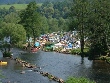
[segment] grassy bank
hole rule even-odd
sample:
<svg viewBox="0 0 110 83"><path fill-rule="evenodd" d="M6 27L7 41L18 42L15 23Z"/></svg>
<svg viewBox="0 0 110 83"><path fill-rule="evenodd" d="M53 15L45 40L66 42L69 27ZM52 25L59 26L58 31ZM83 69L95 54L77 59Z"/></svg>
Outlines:
<svg viewBox="0 0 110 83"><path fill-rule="evenodd" d="M103 60L110 64L110 56L102 56L98 59Z"/></svg>
<svg viewBox="0 0 110 83"><path fill-rule="evenodd" d="M81 49L79 48L77 49L73 49L71 50L71 54L74 54L81 55ZM89 48L84 48L83 52L84 50L84 55L87 56L89 55Z"/></svg>

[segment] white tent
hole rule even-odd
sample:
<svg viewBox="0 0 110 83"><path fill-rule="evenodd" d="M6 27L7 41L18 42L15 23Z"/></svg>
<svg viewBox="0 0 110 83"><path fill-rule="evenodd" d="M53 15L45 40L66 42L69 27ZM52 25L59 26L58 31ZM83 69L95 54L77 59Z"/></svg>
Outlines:
<svg viewBox="0 0 110 83"><path fill-rule="evenodd" d="M75 42L77 43L76 46L76 48L80 48L80 41Z"/></svg>
<svg viewBox="0 0 110 83"><path fill-rule="evenodd" d="M63 47L65 45L61 43L58 43L56 44L55 45L56 48L61 47Z"/></svg>
<svg viewBox="0 0 110 83"><path fill-rule="evenodd" d="M77 44L80 45L80 41L76 41Z"/></svg>
<svg viewBox="0 0 110 83"><path fill-rule="evenodd" d="M58 43L56 44L54 45L56 46L63 46L65 44Z"/></svg>

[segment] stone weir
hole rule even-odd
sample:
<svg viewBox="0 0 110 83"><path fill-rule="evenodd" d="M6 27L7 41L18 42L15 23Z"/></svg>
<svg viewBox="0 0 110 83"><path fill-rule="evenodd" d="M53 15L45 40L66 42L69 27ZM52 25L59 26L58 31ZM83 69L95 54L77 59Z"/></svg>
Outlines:
<svg viewBox="0 0 110 83"><path fill-rule="evenodd" d="M37 67L37 66L29 63L18 58L14 58L12 57L9 59L14 60L15 60L16 64L20 64L22 67L26 68L30 68L33 72L37 72L43 76L46 77L50 78L48 79L51 80L55 81L59 83L65 83L63 79L57 77L47 72L45 72L38 69L41 69L41 67ZM24 71L19 72L22 74L23 74L26 72Z"/></svg>

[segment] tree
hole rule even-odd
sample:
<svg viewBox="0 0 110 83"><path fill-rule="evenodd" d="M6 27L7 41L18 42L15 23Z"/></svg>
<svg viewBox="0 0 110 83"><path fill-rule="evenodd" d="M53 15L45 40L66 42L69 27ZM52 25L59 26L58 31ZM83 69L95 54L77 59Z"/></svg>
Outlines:
<svg viewBox="0 0 110 83"><path fill-rule="evenodd" d="M58 31L58 20L55 18L49 18L48 20L49 28L49 32L53 32Z"/></svg>
<svg viewBox="0 0 110 83"><path fill-rule="evenodd" d="M47 19L44 15L41 19L42 19L42 22L41 33L42 34L48 33L49 29L49 25L48 24Z"/></svg>
<svg viewBox="0 0 110 83"><path fill-rule="evenodd" d="M75 30L74 29L79 31L80 38L81 44L81 51L83 54L84 44L84 39L87 35L87 37L90 42L90 49L89 53L90 51L90 57L88 58L94 59L97 55L101 56L99 55L106 55L108 48L107 44L108 44L109 39L110 23L109 24L110 18L110 10L109 12L110 5L110 1L108 0L91 0L93 1L85 0L75 0L73 7L71 11L72 18L71 22L74 23L75 28L74 26L73 28L71 23L71 30Z"/></svg>
<svg viewBox="0 0 110 83"><path fill-rule="evenodd" d="M9 13L14 12L16 12L16 10L14 6L11 6L9 9Z"/></svg>
<svg viewBox="0 0 110 83"><path fill-rule="evenodd" d="M3 54L3 57L11 57L11 49L10 51L11 45L15 45L21 47L19 46L23 46L22 45L26 40L26 32L23 26L18 24L11 23L7 23L3 22L0 26L0 30L1 38L3 41L4 42L0 45L0 49Z"/></svg>
<svg viewBox="0 0 110 83"><path fill-rule="evenodd" d="M21 44L25 42L26 40L26 32L23 26L19 24L10 23L5 23L4 21L0 27L0 31L1 33L0 34L3 34L1 35L2 39L5 37L6 37L10 36L11 40L11 44L17 45L18 44L21 42L23 42Z"/></svg>
<svg viewBox="0 0 110 83"><path fill-rule="evenodd" d="M58 21L59 32L60 31L68 31L68 24L67 26L68 22L67 24L68 20L69 19L63 19L61 16Z"/></svg>
<svg viewBox="0 0 110 83"><path fill-rule="evenodd" d="M93 59L94 59L96 55L102 56L100 55L106 55L108 48L107 43L109 39L109 38L108 34L109 36L110 26L110 22L109 24L110 18L110 10L109 12L110 5L110 1L108 0L99 0L101 1L97 0L94 0L91 4L91 10L92 10L90 14L89 21L88 19L89 25L89 31L90 31L89 35L89 39L91 43L90 48L90 55L91 53L90 58Z"/></svg>
<svg viewBox="0 0 110 83"><path fill-rule="evenodd" d="M6 8L2 8L4 9L0 9L0 18L2 21L6 14L7 15L9 13L7 9L6 11Z"/></svg>
<svg viewBox="0 0 110 83"><path fill-rule="evenodd" d="M19 22L20 18L17 13L11 12L11 13L6 15L4 18L4 22L9 23L13 23L17 24Z"/></svg>
<svg viewBox="0 0 110 83"><path fill-rule="evenodd" d="M33 35L34 39L34 43L35 43L35 39L38 35L39 36L41 25L41 20L40 15L37 11L37 6L36 2L30 2L27 6L27 8L23 11L22 11L20 15L21 21L20 22L25 28L27 32L27 35Z"/></svg>
<svg viewBox="0 0 110 83"><path fill-rule="evenodd" d="M73 24L73 22L76 23L71 26L74 26L75 24L75 27L72 27L71 30L75 30L74 29L78 31L79 33L81 45L81 51L82 57L84 57L83 54L84 44L84 40L87 27L87 22L89 11L89 4L88 0L74 0L73 3L73 7L71 9L71 15L70 16L72 20L71 20Z"/></svg>

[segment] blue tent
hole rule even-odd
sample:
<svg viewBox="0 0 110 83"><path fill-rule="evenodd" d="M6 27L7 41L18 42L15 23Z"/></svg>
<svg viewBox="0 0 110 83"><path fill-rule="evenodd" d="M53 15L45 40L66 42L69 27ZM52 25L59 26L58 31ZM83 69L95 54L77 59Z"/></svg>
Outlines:
<svg viewBox="0 0 110 83"><path fill-rule="evenodd" d="M68 48L72 48L73 46L70 42L68 45Z"/></svg>
<svg viewBox="0 0 110 83"><path fill-rule="evenodd" d="M40 44L39 42L35 42L35 46L37 47L41 45Z"/></svg>

